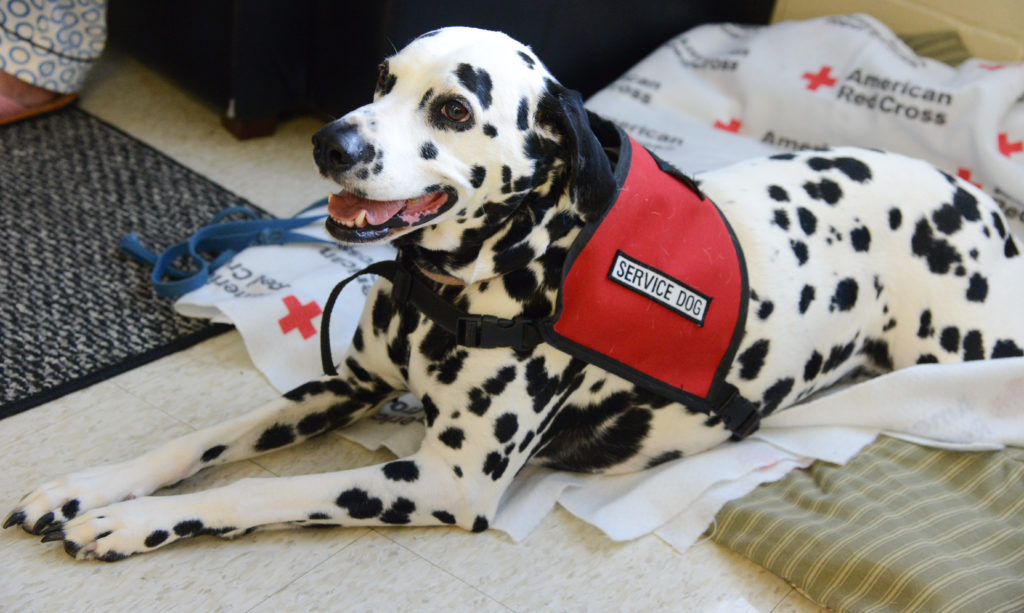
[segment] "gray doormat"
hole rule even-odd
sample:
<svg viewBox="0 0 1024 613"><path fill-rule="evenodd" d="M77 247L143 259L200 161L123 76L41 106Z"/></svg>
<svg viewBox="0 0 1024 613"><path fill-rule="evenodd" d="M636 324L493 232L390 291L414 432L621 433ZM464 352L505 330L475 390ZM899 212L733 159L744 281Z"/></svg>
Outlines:
<svg viewBox="0 0 1024 613"><path fill-rule="evenodd" d="M255 206L147 145L75 107L54 114L0 127L0 420L194 344L231 328L174 315L171 300L157 297L149 280L149 270L116 252L121 237L133 231L156 253L192 234L226 206Z"/></svg>

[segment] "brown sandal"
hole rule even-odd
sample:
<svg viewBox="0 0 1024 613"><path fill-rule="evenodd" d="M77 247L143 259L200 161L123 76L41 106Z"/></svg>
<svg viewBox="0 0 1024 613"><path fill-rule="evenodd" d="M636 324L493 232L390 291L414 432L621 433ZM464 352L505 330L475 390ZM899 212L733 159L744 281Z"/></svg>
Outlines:
<svg viewBox="0 0 1024 613"><path fill-rule="evenodd" d="M79 95L72 93L56 97L50 101L41 105L31 107L27 107L19 103L10 97L0 94L0 109L12 113L5 116L0 116L0 126L9 124L52 112L61 109L75 101Z"/></svg>

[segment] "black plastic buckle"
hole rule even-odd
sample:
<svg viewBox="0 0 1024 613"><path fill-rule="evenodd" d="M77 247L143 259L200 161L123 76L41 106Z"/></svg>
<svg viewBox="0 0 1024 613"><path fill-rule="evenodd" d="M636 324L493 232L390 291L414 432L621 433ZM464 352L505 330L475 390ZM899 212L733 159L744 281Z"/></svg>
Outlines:
<svg viewBox="0 0 1024 613"><path fill-rule="evenodd" d="M733 440L741 440L758 430L760 423L760 415L756 407L748 400L739 395L738 391L735 387L730 385L729 396L715 411L722 419L724 424L732 433Z"/></svg>
<svg viewBox="0 0 1024 613"><path fill-rule="evenodd" d="M502 329L510 328L515 323L511 320L503 319L488 315L469 315L460 317L456 321L456 340L458 344L469 347L478 348L482 347L501 346L490 344L501 339L490 338L495 328Z"/></svg>

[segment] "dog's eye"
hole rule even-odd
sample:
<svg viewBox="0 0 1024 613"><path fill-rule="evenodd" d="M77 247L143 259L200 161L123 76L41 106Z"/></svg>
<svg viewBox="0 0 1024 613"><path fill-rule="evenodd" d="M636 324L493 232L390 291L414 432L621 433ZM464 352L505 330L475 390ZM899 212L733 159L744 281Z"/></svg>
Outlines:
<svg viewBox="0 0 1024 613"><path fill-rule="evenodd" d="M450 100L443 104L440 109L441 113L448 119L454 122L461 123L468 121L470 117L470 111L466 105L457 100Z"/></svg>

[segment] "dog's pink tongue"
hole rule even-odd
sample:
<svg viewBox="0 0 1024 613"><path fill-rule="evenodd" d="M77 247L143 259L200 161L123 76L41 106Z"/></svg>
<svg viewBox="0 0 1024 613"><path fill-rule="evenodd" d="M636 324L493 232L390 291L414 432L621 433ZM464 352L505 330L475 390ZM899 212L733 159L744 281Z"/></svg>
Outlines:
<svg viewBox="0 0 1024 613"><path fill-rule="evenodd" d="M358 197L345 191L339 194L331 194L328 203L328 214L337 221L351 221L357 219L361 211L366 210L366 222L372 225L379 225L389 220L402 210L406 204L407 200L387 201L376 201Z"/></svg>

